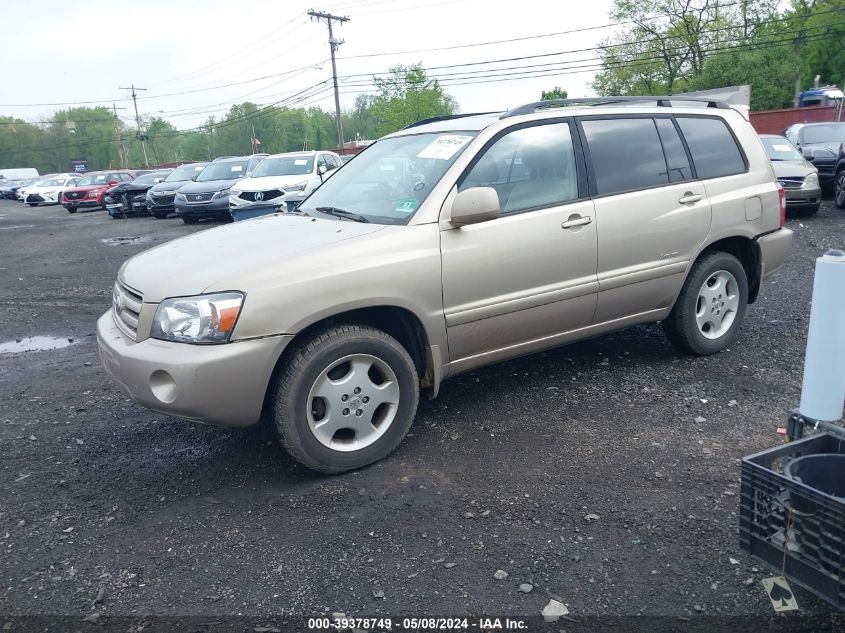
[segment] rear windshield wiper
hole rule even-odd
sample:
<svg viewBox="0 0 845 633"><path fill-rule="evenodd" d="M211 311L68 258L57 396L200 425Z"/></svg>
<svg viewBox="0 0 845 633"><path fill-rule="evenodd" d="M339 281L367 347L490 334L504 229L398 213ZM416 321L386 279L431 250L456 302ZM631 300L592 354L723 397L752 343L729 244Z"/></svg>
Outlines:
<svg viewBox="0 0 845 633"><path fill-rule="evenodd" d="M316 207L315 210L319 212L338 217L364 223L368 223L371 221L359 214L335 207L329 206L325 206L323 207Z"/></svg>

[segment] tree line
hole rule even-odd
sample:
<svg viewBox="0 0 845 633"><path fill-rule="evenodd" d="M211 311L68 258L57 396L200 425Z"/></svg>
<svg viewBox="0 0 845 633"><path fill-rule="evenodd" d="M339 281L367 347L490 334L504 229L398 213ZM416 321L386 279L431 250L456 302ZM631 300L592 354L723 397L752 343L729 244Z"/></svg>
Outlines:
<svg viewBox="0 0 845 633"><path fill-rule="evenodd" d="M842 83L845 79L845 0L793 0L786 7L780 0L614 0L610 14L612 20L626 23L626 29L603 41L599 54L603 68L596 76L592 88L600 95L660 95L746 84L751 85L751 109L758 110L792 107L796 84L803 90L812 86L818 74L821 85Z"/></svg>
<svg viewBox="0 0 845 633"><path fill-rule="evenodd" d="M253 133L260 142L257 151L273 153L320 149L333 149L338 145L334 113L315 107L261 106L250 101L233 105L223 117L209 117L203 124L189 130L180 130L161 116L146 117L142 122L148 161L152 164L177 163L208 160L225 155L251 154ZM85 159L89 170L121 167L124 163L136 168L145 165L138 129L116 118L111 108L100 107L73 107L57 112L43 122L27 122L22 119L0 116L0 167L34 166L42 173L70 170L72 160ZM374 78L376 89L373 94L360 94L352 107L342 112L345 141L377 138L422 118L452 114L457 111L457 102L444 91L436 79L429 78L420 65L391 67L389 75Z"/></svg>

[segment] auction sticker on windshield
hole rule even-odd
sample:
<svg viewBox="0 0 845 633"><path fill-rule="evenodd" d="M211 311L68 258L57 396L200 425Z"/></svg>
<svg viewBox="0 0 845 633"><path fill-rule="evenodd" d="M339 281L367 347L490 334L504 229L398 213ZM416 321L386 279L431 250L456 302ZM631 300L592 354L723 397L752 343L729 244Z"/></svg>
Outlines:
<svg viewBox="0 0 845 633"><path fill-rule="evenodd" d="M470 141L474 137L462 135L441 135L434 140L419 153L415 157L422 158L448 160L452 158L464 145Z"/></svg>

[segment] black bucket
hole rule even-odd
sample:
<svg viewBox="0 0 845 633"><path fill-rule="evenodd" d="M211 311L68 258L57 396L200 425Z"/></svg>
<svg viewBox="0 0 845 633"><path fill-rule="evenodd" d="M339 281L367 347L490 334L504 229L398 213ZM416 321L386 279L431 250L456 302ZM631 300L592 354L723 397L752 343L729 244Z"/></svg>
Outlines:
<svg viewBox="0 0 845 633"><path fill-rule="evenodd" d="M784 468L784 475L822 493L837 497L845 502L845 454L811 454L791 460ZM814 503L808 499L802 497L792 500L792 507L797 512L810 514L815 512L816 508Z"/></svg>

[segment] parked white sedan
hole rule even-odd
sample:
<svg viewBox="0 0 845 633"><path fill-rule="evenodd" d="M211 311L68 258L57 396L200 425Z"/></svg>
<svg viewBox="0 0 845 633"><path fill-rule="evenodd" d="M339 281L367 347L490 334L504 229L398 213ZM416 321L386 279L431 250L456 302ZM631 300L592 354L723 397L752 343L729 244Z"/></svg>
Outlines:
<svg viewBox="0 0 845 633"><path fill-rule="evenodd" d="M291 210L296 204L307 197L341 166L340 156L331 152L319 151L309 151L271 155L265 158L255 169L251 176L238 182L231 188L229 197L230 213L235 221L261 216L278 211Z"/></svg>
<svg viewBox="0 0 845 633"><path fill-rule="evenodd" d="M76 185L80 178L79 176L73 176L58 174L46 178L38 182L34 185L26 188L23 194L23 201L33 208L42 204L59 204L63 191Z"/></svg>

